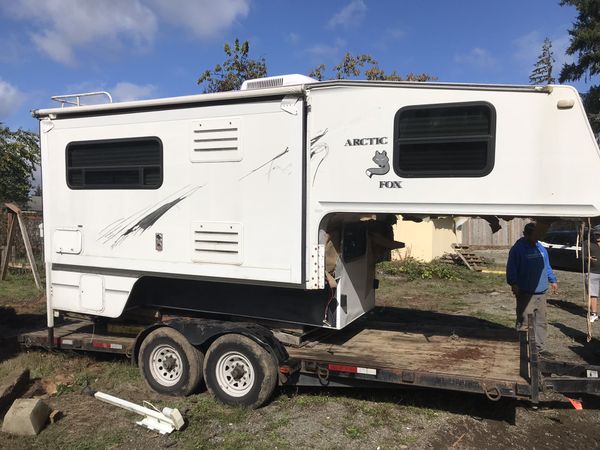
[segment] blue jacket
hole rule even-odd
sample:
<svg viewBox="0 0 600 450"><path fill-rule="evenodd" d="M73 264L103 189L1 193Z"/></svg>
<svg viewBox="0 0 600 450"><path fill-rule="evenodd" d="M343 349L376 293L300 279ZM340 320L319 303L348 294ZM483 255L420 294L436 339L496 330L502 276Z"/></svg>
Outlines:
<svg viewBox="0 0 600 450"><path fill-rule="evenodd" d="M510 250L506 270L506 275L508 284L512 285L516 284L522 292L536 294L542 294L548 289L549 283L556 283L557 279L551 268L547 251L538 241L534 247L524 238L520 238L513 246Z"/></svg>

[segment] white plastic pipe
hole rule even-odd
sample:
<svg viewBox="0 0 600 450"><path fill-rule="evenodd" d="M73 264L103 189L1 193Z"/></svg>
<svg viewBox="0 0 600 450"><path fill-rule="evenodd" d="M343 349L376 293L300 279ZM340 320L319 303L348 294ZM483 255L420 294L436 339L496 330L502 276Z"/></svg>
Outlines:
<svg viewBox="0 0 600 450"><path fill-rule="evenodd" d="M184 424L184 420L180 412L174 408L163 408L162 412L133 403L102 392L95 392L94 397L106 403L122 408L146 417L144 419L136 423L149 429L158 431L162 434L170 433L175 430L180 430Z"/></svg>

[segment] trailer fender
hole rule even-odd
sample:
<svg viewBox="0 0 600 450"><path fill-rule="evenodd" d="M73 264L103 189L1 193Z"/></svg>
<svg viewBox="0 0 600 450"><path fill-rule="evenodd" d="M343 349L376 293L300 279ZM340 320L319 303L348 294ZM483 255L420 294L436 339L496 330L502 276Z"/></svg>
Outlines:
<svg viewBox="0 0 600 450"><path fill-rule="evenodd" d="M186 318L179 318L165 321L164 324L173 328L185 336L189 341L193 345L200 349L205 353L212 342L221 336L227 334L240 334L251 339L271 353L280 364L286 361L289 357L285 348L269 329L257 324L252 323Z"/></svg>
<svg viewBox="0 0 600 450"><path fill-rule="evenodd" d="M140 332L136 338L132 359L132 363L137 365L139 351L142 342L149 333L160 327L166 326L174 329L183 335L193 345L205 353L209 346L219 337L225 334L241 334L251 339L264 348L275 357L279 364L283 363L288 360L289 356L285 348L278 339L276 339L272 332L265 327L252 323L232 322L216 320L189 318L172 318L152 325Z"/></svg>
<svg viewBox="0 0 600 450"><path fill-rule="evenodd" d="M140 348L143 341L149 333L150 334L153 330L161 327L166 326L162 323L154 323L140 332L136 337L131 356L131 361L132 365L137 366L138 364L138 357Z"/></svg>

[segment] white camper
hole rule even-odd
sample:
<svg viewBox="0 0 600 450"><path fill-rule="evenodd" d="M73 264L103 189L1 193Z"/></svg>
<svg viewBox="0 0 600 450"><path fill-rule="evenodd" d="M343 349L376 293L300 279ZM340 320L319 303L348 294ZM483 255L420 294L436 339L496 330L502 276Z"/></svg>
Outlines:
<svg viewBox="0 0 600 450"><path fill-rule="evenodd" d="M348 81L316 82L301 76L285 76L246 82L241 91L132 102L35 110L34 116L40 118L44 198L44 231L50 321L56 310L117 318L129 307L144 306L244 316L340 329L373 308L375 299L374 262L394 246L388 233L395 216L481 216L592 217L600 215L600 199L596 182L600 167L599 151L577 91L567 86L496 86L423 83Z"/></svg>
<svg viewBox="0 0 600 450"><path fill-rule="evenodd" d="M23 343L131 354L151 387L162 393L187 394L195 390L204 376L209 390L226 403L256 406L264 403L277 384L325 383L335 373L341 386L365 380L484 393L490 397L538 398L542 374L558 370L539 365L533 340L520 348L521 361L530 364L530 376L519 372L519 342L496 339L488 343L493 360L515 361L508 372L489 371L490 364L448 367L436 375L423 365L434 355L415 359L420 347L439 348L416 338L403 343L404 328L381 322L371 329L367 320L347 338L313 343L312 348L285 348L272 331L275 326L343 329L375 307L375 264L403 245L392 240L391 229L397 214L410 221L431 217L477 217L597 218L600 214L599 188L600 153L577 91L567 86L523 86L357 81L318 82L298 75L247 81L240 91L141 101L82 106L78 96L61 98L77 106L33 111L40 120L44 200L44 228L48 315L48 339L34 333L21 337ZM117 319L138 308L158 311L157 320L134 337L98 335L98 320ZM566 378L558 376L544 381L566 392L600 392L597 380L586 380L576 364ZM73 313L92 319L90 327L65 321L54 339L54 318Z"/></svg>

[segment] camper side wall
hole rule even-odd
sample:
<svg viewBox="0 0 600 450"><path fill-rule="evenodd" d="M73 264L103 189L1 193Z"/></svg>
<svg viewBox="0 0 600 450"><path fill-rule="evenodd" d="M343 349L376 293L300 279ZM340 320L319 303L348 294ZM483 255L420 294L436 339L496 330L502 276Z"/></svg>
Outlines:
<svg viewBox="0 0 600 450"><path fill-rule="evenodd" d="M267 97L241 103L206 104L98 115L68 116L41 120L43 173L44 177L44 221L50 309L117 318L122 314L133 286L142 277L221 281L295 288L304 287L304 252L302 235L304 103L301 99ZM192 308L202 309L202 296L198 296Z"/></svg>

